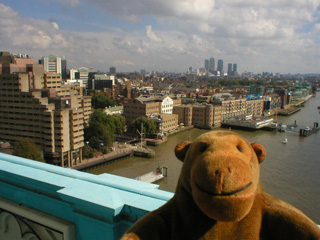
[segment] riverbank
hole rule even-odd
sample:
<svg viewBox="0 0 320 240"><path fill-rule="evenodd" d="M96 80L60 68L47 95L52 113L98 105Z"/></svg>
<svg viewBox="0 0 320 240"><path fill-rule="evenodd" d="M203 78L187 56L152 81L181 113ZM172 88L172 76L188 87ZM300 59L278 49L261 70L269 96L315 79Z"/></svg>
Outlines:
<svg viewBox="0 0 320 240"><path fill-rule="evenodd" d="M98 165L106 163L110 163L123 158L130 157L132 156L134 151L132 146L124 144L125 145L121 145L117 142L114 142L112 149L114 150L106 154L102 154L96 157L83 159L81 163L76 163L78 164L71 167L76 170L84 170L95 166Z"/></svg>

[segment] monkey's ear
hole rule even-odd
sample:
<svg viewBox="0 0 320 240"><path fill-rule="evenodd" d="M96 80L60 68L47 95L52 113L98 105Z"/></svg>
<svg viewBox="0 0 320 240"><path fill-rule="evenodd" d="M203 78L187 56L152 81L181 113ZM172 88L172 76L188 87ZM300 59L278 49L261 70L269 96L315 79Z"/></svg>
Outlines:
<svg viewBox="0 0 320 240"><path fill-rule="evenodd" d="M176 145L175 149L174 150L176 156L179 160L183 162L188 149L189 149L189 148L191 144L191 142L187 141L183 141L185 142L182 142Z"/></svg>
<svg viewBox="0 0 320 240"><path fill-rule="evenodd" d="M266 151L265 149L261 144L257 143L251 143L251 145L257 156L259 163L262 163L266 156Z"/></svg>

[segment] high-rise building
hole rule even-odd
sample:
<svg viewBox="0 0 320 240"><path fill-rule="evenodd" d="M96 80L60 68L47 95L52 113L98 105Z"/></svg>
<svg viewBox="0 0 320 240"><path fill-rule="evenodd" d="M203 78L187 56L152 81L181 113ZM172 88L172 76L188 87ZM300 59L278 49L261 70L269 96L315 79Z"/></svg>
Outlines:
<svg viewBox="0 0 320 240"><path fill-rule="evenodd" d="M218 60L217 71L220 71L220 73L223 72L223 60L221 59Z"/></svg>
<svg viewBox="0 0 320 240"><path fill-rule="evenodd" d="M53 54L50 54L50 55L46 57L42 57L39 61L39 63L43 65L45 74L46 73L54 73L61 74L63 80L66 80L67 76L67 63L65 59Z"/></svg>
<svg viewBox="0 0 320 240"><path fill-rule="evenodd" d="M70 69L70 80L67 81L70 82L77 82L79 86L88 88L88 86L89 74L94 72L94 69L92 68L81 67L79 68L74 68Z"/></svg>
<svg viewBox="0 0 320 240"><path fill-rule="evenodd" d="M43 155L47 162L52 164L71 167L77 163L82 161L82 148L84 145L84 126L91 112L91 97L83 97L79 95L67 85L61 85L61 74L53 72L44 72L44 67L33 59L13 56L8 53L0 53L0 96L0 141L7 141L14 143L22 138L28 138L41 148Z"/></svg>
<svg viewBox="0 0 320 240"><path fill-rule="evenodd" d="M204 66L206 71L210 70L209 69L209 60L207 59L205 59Z"/></svg>
<svg viewBox="0 0 320 240"><path fill-rule="evenodd" d="M236 73L237 73L237 63L234 63L233 66L233 72Z"/></svg>
<svg viewBox="0 0 320 240"><path fill-rule="evenodd" d="M110 74L112 75L116 75L116 68L114 67L110 67Z"/></svg>
<svg viewBox="0 0 320 240"><path fill-rule="evenodd" d="M215 60L212 56L212 58L210 58L209 63L209 71L213 72L214 70L215 72Z"/></svg>
<svg viewBox="0 0 320 240"><path fill-rule="evenodd" d="M231 72L232 72L232 63L228 63L228 73Z"/></svg>

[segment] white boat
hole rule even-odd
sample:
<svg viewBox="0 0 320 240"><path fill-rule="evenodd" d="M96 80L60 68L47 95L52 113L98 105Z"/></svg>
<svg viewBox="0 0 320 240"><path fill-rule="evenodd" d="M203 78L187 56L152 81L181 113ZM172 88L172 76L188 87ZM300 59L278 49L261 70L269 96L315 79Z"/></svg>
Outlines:
<svg viewBox="0 0 320 240"><path fill-rule="evenodd" d="M286 144L288 142L287 138L284 138L282 141L283 144Z"/></svg>

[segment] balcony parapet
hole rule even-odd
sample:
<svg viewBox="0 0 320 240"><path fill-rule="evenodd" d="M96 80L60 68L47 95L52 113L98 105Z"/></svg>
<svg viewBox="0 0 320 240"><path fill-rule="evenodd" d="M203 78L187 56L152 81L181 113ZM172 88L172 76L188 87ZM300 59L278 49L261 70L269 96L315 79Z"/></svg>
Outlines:
<svg viewBox="0 0 320 240"><path fill-rule="evenodd" d="M174 194L164 191L158 189L159 185L147 183L110 174L95 175L61 167L0 153L0 197L6 199L11 204L16 206L14 215L22 216L20 207L28 210L37 212L60 219L68 223L69 228L74 228L74 239L90 239L90 234L97 239L118 239L130 225L150 211L156 209L168 201ZM0 215L5 212L13 212L0 205ZM31 218L30 221L38 221ZM45 226L51 228L55 226ZM43 223L38 222L40 226Z"/></svg>

